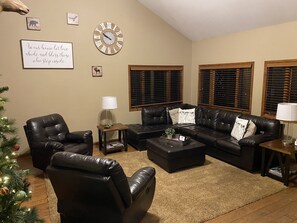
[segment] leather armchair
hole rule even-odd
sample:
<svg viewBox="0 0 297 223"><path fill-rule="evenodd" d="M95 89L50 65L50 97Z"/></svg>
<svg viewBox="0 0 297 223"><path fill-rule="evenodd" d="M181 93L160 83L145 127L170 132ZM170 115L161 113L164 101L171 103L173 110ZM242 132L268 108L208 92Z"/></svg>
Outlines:
<svg viewBox="0 0 297 223"><path fill-rule="evenodd" d="M117 161L107 158L92 157L66 152L57 152L52 156L51 163L47 168L48 175L58 200L57 205L57 209L60 214L61 222L78 223L82 222L91 223L96 223L100 222L109 223L139 223L150 207L152 203L154 195L156 182L155 175L155 169L151 167L145 167L138 170L130 177L126 176L121 166Z"/></svg>
<svg viewBox="0 0 297 223"><path fill-rule="evenodd" d="M69 129L62 116L58 114L52 114L44 116L38 117L27 120L26 124L24 127L32 158L33 166L42 170L45 171L46 167L49 165L51 156L55 153L59 151L67 151L87 155L92 155L93 151L93 142L92 131L89 130L85 131L69 132Z"/></svg>

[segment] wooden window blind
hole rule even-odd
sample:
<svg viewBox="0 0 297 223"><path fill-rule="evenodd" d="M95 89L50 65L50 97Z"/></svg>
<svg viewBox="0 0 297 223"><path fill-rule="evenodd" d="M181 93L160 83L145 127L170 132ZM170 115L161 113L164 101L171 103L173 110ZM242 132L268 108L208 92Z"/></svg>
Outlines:
<svg viewBox="0 0 297 223"><path fill-rule="evenodd" d="M251 109L252 86L253 80L253 72L254 62L249 62L245 63L218 64L208 65L200 65L199 68L198 105L207 107L230 110L243 112L246 113L250 113Z"/></svg>
<svg viewBox="0 0 297 223"><path fill-rule="evenodd" d="M143 107L158 105L172 104L177 103L182 103L182 97L183 75L183 66L149 66L133 65L129 65L129 84L130 106L131 111L135 110L139 110Z"/></svg>
<svg viewBox="0 0 297 223"><path fill-rule="evenodd" d="M266 61L265 64L264 75L263 92L262 115L267 117L274 118L276 114L277 106L278 103L287 102L293 103L297 103L297 60L277 60L275 61Z"/></svg>

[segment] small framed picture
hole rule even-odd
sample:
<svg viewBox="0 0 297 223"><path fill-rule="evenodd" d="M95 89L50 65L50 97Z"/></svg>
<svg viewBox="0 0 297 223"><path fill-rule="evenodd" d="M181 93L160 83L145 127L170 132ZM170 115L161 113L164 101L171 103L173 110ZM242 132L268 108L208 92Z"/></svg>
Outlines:
<svg viewBox="0 0 297 223"><path fill-rule="evenodd" d="M33 17L26 17L27 29L29 30L33 30L40 31L41 29L40 22L39 18Z"/></svg>
<svg viewBox="0 0 297 223"><path fill-rule="evenodd" d="M103 75L102 70L102 66L92 66L92 76L95 77L102 77Z"/></svg>
<svg viewBox="0 0 297 223"><path fill-rule="evenodd" d="M72 25L79 25L79 15L77 13L73 13L69 12L68 14L67 12L67 24Z"/></svg>

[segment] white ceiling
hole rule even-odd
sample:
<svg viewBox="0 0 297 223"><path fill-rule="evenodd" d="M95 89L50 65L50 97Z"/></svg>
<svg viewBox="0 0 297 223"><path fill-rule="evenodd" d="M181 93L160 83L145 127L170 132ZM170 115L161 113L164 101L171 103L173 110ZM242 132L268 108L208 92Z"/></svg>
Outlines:
<svg viewBox="0 0 297 223"><path fill-rule="evenodd" d="M208 38L252 29L297 20L297 0L137 0L154 13L159 16L178 31L191 40L195 41Z"/></svg>

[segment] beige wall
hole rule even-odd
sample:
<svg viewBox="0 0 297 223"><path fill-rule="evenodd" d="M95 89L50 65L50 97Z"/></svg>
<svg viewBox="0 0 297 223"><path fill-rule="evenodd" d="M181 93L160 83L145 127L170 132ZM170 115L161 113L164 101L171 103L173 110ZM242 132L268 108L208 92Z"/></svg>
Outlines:
<svg viewBox="0 0 297 223"><path fill-rule="evenodd" d="M201 64L210 64L255 61L252 107L252 114L261 115L262 92L264 68L264 61L269 60L296 59L297 57L297 46L296 42L297 36L297 22L292 22L279 25L272 26L224 36L196 42L193 43L192 52L192 99L192 103L197 103L198 81L198 66Z"/></svg>
<svg viewBox="0 0 297 223"><path fill-rule="evenodd" d="M94 136L94 141L98 141L97 130L98 117L101 111L101 97L107 95L117 96L118 102L118 108L113 112L118 122L127 123L135 123L140 122L140 112L129 112L128 89L128 65L146 64L151 65L159 64L164 65L184 65L185 71L184 102L191 102L191 96L190 86L191 80L191 42L146 9L135 0L91 0L87 1L57 0L22 0L30 8L30 12L27 16L40 18L41 24L41 31L29 31L26 27L26 16L21 16L15 13L8 13L4 12L0 14L1 41L0 46L0 62L1 86L7 85L11 88L6 95L10 101L6 106L6 116L16 119L16 127L20 129L18 133L23 153L28 147L22 127L26 120L30 118L55 112L62 114L69 126L70 130L92 129ZM74 70L22 69L22 62L20 52L20 39L73 42ZM95 48L92 38L94 28L99 24L106 21L112 21L122 29L124 36L124 47L119 53L113 56L107 56L101 53ZM79 14L80 21L79 26L71 26L66 24L66 12L74 12ZM95 78L91 76L91 65L98 65L103 67L103 78Z"/></svg>

